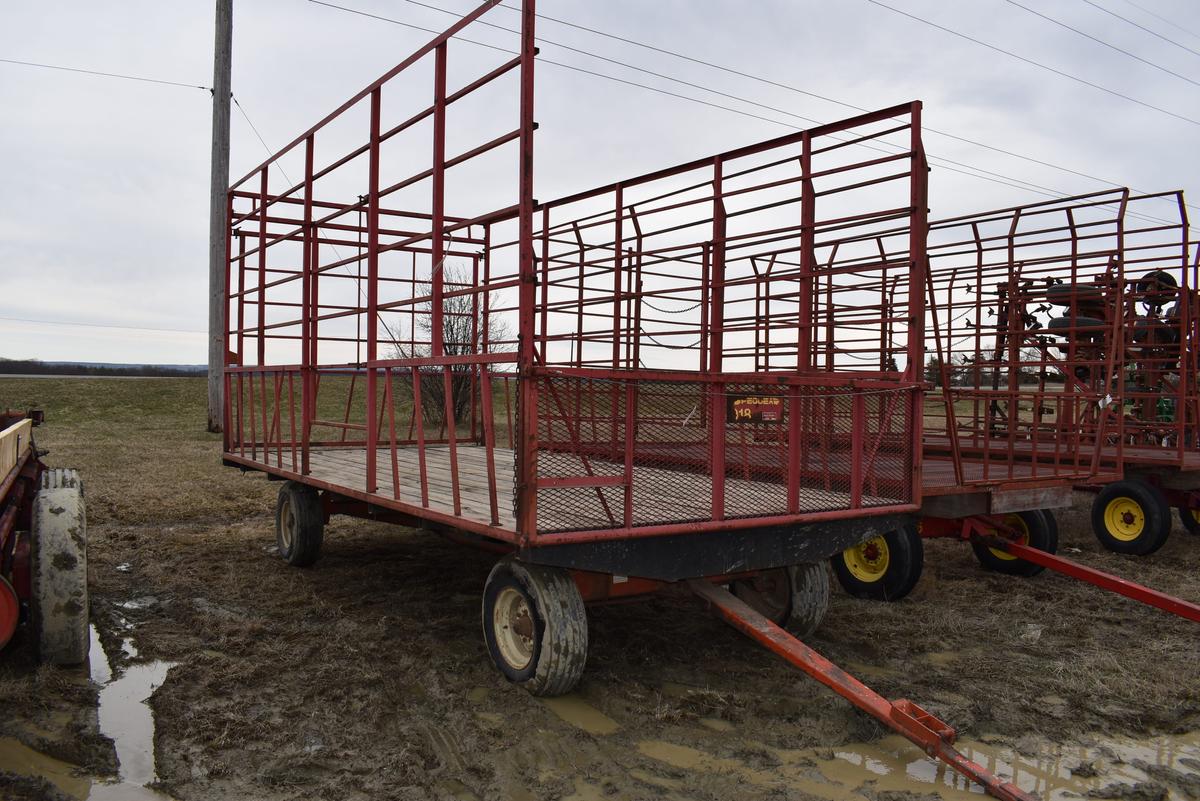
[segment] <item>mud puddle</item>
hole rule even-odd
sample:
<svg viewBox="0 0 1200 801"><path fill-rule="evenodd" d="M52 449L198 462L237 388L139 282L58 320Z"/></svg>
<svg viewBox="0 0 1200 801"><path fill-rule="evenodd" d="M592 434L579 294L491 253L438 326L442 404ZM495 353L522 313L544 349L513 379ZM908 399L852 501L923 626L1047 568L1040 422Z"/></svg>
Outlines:
<svg viewBox="0 0 1200 801"><path fill-rule="evenodd" d="M1017 744L1022 753L1009 746L969 740L958 743L959 751L992 772L1047 801L1064 799L1129 797L1135 786L1144 785L1149 797L1184 800L1200 795L1200 732L1186 735L1157 737L1142 741L1098 738L1067 746L1026 738ZM753 766L740 759L711 753L689 746L654 740L638 742L639 753L676 770L730 776L756 787L798 789L817 798L834 800L890 792L936 792L945 801L977 800L984 791L942 763L931 759L901 736L888 736L874 743L843 746L832 749L788 750L753 744L775 763L769 767Z"/></svg>
<svg viewBox="0 0 1200 801"><path fill-rule="evenodd" d="M0 770L27 777L43 779L67 796L80 801L172 801L169 797L147 787L157 779L154 760L154 722L152 712L146 701L163 682L173 663L157 662L130 665L116 678L96 630L92 625L89 658L90 679L102 688L99 693L98 718L101 733L113 741L119 762L118 781L88 777L77 766L43 754L12 738L0 738ZM135 658L138 652L131 639L124 638L121 645L122 653L129 659Z"/></svg>

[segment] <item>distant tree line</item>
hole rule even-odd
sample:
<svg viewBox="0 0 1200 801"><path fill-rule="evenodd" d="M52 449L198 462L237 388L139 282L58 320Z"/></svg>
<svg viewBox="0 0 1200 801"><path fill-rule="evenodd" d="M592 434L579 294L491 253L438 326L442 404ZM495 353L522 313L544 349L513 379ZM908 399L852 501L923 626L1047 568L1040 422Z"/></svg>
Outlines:
<svg viewBox="0 0 1200 801"><path fill-rule="evenodd" d="M67 376L136 376L159 377L196 377L204 374L202 369L191 369L150 365L133 365L119 366L60 363L48 363L37 360L16 360L0 358L0 375L44 375Z"/></svg>

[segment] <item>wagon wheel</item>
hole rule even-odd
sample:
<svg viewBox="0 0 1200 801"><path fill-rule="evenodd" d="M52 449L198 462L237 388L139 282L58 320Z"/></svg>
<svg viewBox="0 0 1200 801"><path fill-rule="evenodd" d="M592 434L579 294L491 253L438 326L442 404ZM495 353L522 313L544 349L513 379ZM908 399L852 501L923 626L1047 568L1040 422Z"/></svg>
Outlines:
<svg viewBox="0 0 1200 801"><path fill-rule="evenodd" d="M319 556L323 540L324 512L319 495L312 487L289 480L281 486L278 495L276 510L276 535L279 554L290 565L301 567L312 566Z"/></svg>
<svg viewBox="0 0 1200 801"><path fill-rule="evenodd" d="M799 564L787 568L792 580L792 602L787 627L793 633L801 637L814 633L822 623L827 613L831 594L828 565L823 561L818 563Z"/></svg>
<svg viewBox="0 0 1200 801"><path fill-rule="evenodd" d="M1184 528L1189 534L1200 535L1200 509L1190 508L1185 505L1178 506L1178 513L1182 524Z"/></svg>
<svg viewBox="0 0 1200 801"><path fill-rule="evenodd" d="M555 696L565 694L575 687L582 675L586 663L588 644L588 630L586 613L582 597L570 573L562 569L529 564L507 557L496 564L486 581L482 609L482 624L486 646L495 665L508 680L521 685L535 696Z"/></svg>
<svg viewBox="0 0 1200 801"><path fill-rule="evenodd" d="M765 570L750 578L736 580L730 583L730 589L733 594L757 612L781 627L787 624L792 606L792 579L788 568L778 568L769 570Z"/></svg>
<svg viewBox="0 0 1200 801"><path fill-rule="evenodd" d="M897 601L909 594L921 576L923 565L923 542L915 526L909 525L869 539L830 559L835 574L845 591L854 597L883 601Z"/></svg>
<svg viewBox="0 0 1200 801"><path fill-rule="evenodd" d="M41 660L56 665L75 665L85 661L89 649L86 544L86 519L82 480L77 471L69 469L50 469L43 472L39 491L33 502L31 538L31 618Z"/></svg>
<svg viewBox="0 0 1200 801"><path fill-rule="evenodd" d="M1170 508L1161 491L1149 483L1135 479L1126 479L1106 486L1094 499L1091 515L1093 530L1101 545L1108 550L1118 553L1143 556L1156 552L1166 542L1170 529Z"/></svg>
<svg viewBox="0 0 1200 801"><path fill-rule="evenodd" d="M1002 519L1004 524L1016 530L1020 535L1019 543L1052 554L1057 553L1058 539L1057 523L1049 512L1041 510L1030 510L1004 515ZM972 542L972 549L977 559L985 569L1010 575L1029 577L1036 575L1044 570L1042 566L1026 561L1003 550L992 548L983 543Z"/></svg>

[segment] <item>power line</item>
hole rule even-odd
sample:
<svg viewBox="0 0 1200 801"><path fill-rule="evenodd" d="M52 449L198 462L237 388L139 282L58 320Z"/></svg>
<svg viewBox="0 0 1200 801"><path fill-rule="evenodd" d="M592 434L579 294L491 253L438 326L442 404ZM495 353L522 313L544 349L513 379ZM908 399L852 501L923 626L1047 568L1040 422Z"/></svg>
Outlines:
<svg viewBox="0 0 1200 801"><path fill-rule="evenodd" d="M903 11L878 0L865 0L867 2L913 20L1020 61L1135 104L1158 112L1184 122L1200 127L1200 120L1179 114L1070 73L989 43L919 16Z"/></svg>
<svg viewBox="0 0 1200 801"><path fill-rule="evenodd" d="M942 169L1051 198L1069 198L1069 193L984 169L975 165L931 154L926 155ZM794 125L779 120L630 80L549 59L539 55L539 62L661 94L793 129ZM818 120L704 86L539 37L539 43L555 46L667 80L815 124L821 124ZM437 30L320 0L308 0L313 3L368 18L436 35ZM509 54L516 54L514 50L460 36L456 40ZM455 12L415 0L404 0L411 4L457 17ZM480 20L479 24L512 34L520 34L516 30L493 23ZM1174 224L1169 220L1131 212L1129 216L1149 221ZM1074 174L1116 187L1123 185L1082 173ZM860 111L868 110L840 101L830 101ZM878 152L888 152L878 147L861 144L857 145ZM1053 167L1058 166L1010 153L1027 160ZM744 73L737 74L770 83L774 82ZM968 142L972 141L950 134L942 135ZM649 49L670 53L650 45L640 45ZM577 28L573 23L547 18ZM634 41L612 36L634 44L641 44ZM690 61L698 61L687 56L678 56ZM1139 190L1131 190L1138 194L1150 194ZM795 89L804 94L812 94L803 90ZM512 10L511 6L500 6Z"/></svg>
<svg viewBox="0 0 1200 801"><path fill-rule="evenodd" d="M211 92L211 87L133 75L106 72L88 69L10 59L0 58L0 62L10 64L83 74L164 85L186 88L199 89Z"/></svg>
<svg viewBox="0 0 1200 801"><path fill-rule="evenodd" d="M1167 18L1152 11L1151 10L1129 0L1123 0L1129 5L1144 12L1149 15L1155 17L1171 26L1196 38L1200 39L1200 35L1195 32L1176 23Z"/></svg>
<svg viewBox="0 0 1200 801"><path fill-rule="evenodd" d="M859 112L869 112L867 108L791 85L644 42L544 14L537 14L538 18L564 26L682 60L795 93L827 102ZM1124 187L1124 183L1104 178L1064 166L929 126L923 126L923 131L1021 160L1114 187ZM521 9L501 3L500 7L517 13ZM1151 194L1143 190L1130 189L1137 194ZM1193 208L1200 211L1200 207L1188 205Z"/></svg>
<svg viewBox="0 0 1200 801"><path fill-rule="evenodd" d="M1165 73L1171 75L1196 86L1200 86L1199 82L1181 74L1096 37L1070 25L1060 21L1013 0L1004 0L1008 3L1053 24L1073 32L1092 41Z"/></svg>
<svg viewBox="0 0 1200 801"><path fill-rule="evenodd" d="M795 125L772 118L664 89L539 56L539 62L724 111L797 130ZM1069 194L943 157L926 154L940 163L942 169L1025 191L1031 191L1048 197L1061 198ZM668 80L809 122L819 124L818 120L675 78L540 38L541 43L562 47ZM436 35L440 31L320 0L309 0L309 2L376 20ZM509 54L516 54L514 50L456 35L456 40ZM857 146L880 152L890 152L878 147L861 144ZM511 33L517 32L492 23L484 24ZM454 13L431 6L426 6L450 14ZM967 169L960 169L948 165L956 165ZM1158 223L1168 221L1155 219Z"/></svg>
<svg viewBox="0 0 1200 801"><path fill-rule="evenodd" d="M71 321L53 320L0 316L0 320L48 325L105 329L115 329L137 331L176 333L206 335L207 331L184 329L129 326L113 324L87 323Z"/></svg>
<svg viewBox="0 0 1200 801"><path fill-rule="evenodd" d="M1104 13L1114 17L1153 36L1187 52L1200 57L1200 51L1194 50L1159 33L1112 11L1091 0L1080 0L1083 2Z"/></svg>

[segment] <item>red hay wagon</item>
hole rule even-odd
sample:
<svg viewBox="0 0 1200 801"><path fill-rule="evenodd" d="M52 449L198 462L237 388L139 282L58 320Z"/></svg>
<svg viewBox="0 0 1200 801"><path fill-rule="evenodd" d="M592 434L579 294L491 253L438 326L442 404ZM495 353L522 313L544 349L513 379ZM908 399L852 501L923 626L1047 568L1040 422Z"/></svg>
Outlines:
<svg viewBox="0 0 1200 801"><path fill-rule="evenodd" d="M926 250L926 175L918 102L898 105L544 202L534 200L534 2L523 0L520 54L467 80L449 81L451 38L499 3L488 0L236 183L230 189L224 461L283 480L275 518L280 555L293 565L315 562L329 516L344 513L415 526L504 554L484 587L482 623L489 654L504 676L541 695L568 692L583 674L588 637L584 603L686 587L737 627L1002 799L1028 796L953 750L954 730L910 701L883 699L794 638L820 624L830 595L826 560L865 540L912 525L932 486L924 477L926 306L931 275ZM978 472L960 447L932 487L975 500L940 512L975 539L1019 550L1018 534L998 517L991 461ZM1096 473L1062 459L1044 472L1059 486ZM483 103L471 126L451 126L463 107ZM517 182L496 195L497 173L515 167ZM288 179L284 159L304 164L301 181Z"/></svg>

